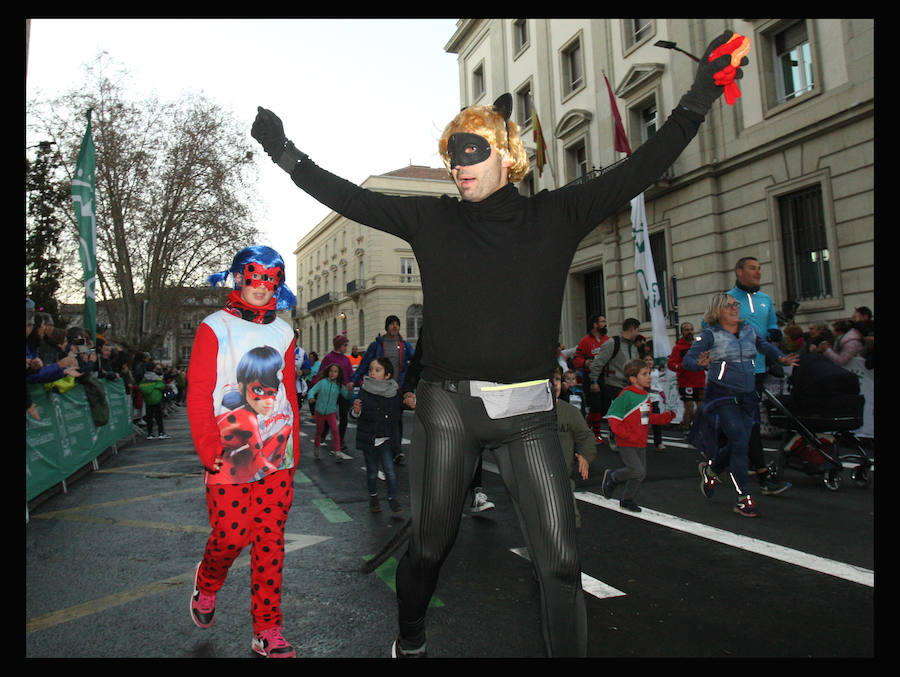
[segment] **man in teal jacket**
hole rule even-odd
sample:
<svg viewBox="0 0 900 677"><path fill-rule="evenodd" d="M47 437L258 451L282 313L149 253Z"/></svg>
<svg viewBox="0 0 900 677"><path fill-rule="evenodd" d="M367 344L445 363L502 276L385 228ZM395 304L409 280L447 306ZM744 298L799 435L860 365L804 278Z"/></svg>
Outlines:
<svg viewBox="0 0 900 677"><path fill-rule="evenodd" d="M760 290L761 274L761 265L755 257L746 256L739 259L735 266L736 283L734 287L726 293L734 297L740 303L740 319L746 321L755 331L760 338L777 345L783 337L778 327L775 306L770 296ZM762 493L769 495L778 495L790 487L790 483L777 481L765 464L759 425L755 426L749 444L749 458L751 466L755 468L761 487ZM761 392L767 368L765 355L758 352L755 359L756 391Z"/></svg>

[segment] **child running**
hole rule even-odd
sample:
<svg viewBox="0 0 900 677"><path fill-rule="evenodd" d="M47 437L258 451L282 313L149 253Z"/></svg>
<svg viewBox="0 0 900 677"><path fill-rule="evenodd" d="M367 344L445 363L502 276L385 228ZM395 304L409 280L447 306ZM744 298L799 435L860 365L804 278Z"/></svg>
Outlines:
<svg viewBox="0 0 900 677"><path fill-rule="evenodd" d="M563 372L561 367L557 365L554 370L553 383L556 394L556 408L560 439L566 462L572 488L576 519L576 529L582 526L581 517L574 495L576 485L572 475L574 468L583 480L587 480L589 475L589 467L596 457L595 436L578 407L559 398L562 387Z"/></svg>
<svg viewBox="0 0 900 677"><path fill-rule="evenodd" d="M314 441L314 450L315 458L319 458L319 449L325 424L328 423L332 434L333 446L331 453L338 462L352 458L341 450L341 440L337 421L338 403L338 398L342 397L349 400L353 391L353 383L344 384L344 375L339 365L331 364L326 367L326 374L308 391L308 399L314 407L314 415L316 423L316 429Z"/></svg>
<svg viewBox="0 0 900 677"><path fill-rule="evenodd" d="M641 511L635 500L639 488L646 475L646 450L649 425L665 425L675 417L675 412L670 411L660 414L651 413L651 406L648 392L651 382L650 368L642 359L630 360L624 367L623 374L631 384L623 389L611 405L606 415L612 430L616 437L620 457L626 466L615 470L606 469L603 474L602 489L603 496L610 499L617 484L625 483L624 495L620 500L620 507L633 512Z"/></svg>
<svg viewBox="0 0 900 677"><path fill-rule="evenodd" d="M250 647L256 653L269 658L294 658L295 650L284 637L281 605L285 523L292 503L295 467L299 452L299 417L295 387L294 338L290 325L276 317L276 310L291 308L297 301L285 284L284 264L280 255L269 247L251 246L236 253L230 269L207 278L214 287L233 273L235 286L224 308L206 317L197 330L188 371L187 409L194 446L204 467L207 510L211 528L202 559L196 568L190 603L191 618L200 629L213 625L217 596L235 560L246 547L251 547L251 611L254 635Z"/></svg>
<svg viewBox="0 0 900 677"><path fill-rule="evenodd" d="M367 485L370 499L370 508L373 513L381 512L376 483L379 465L383 470L388 486L388 503L393 514L403 510L397 498L397 482L392 449L399 446L400 419L402 408L398 384L393 378L393 366L389 359L378 356L370 362L368 374L363 380L358 399L354 400L351 416L358 419L356 438L357 447L364 453L367 471Z"/></svg>

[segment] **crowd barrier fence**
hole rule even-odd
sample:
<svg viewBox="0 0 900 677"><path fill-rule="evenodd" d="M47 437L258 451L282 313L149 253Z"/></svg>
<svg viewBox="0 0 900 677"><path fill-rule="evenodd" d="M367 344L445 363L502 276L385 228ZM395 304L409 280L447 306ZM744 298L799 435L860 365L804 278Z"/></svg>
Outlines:
<svg viewBox="0 0 900 677"><path fill-rule="evenodd" d="M109 421L100 427L95 425L84 387L78 384L63 394L47 391L42 384L29 384L31 398L37 409L39 421L26 413L26 503L59 483L65 491L65 481L90 462L96 466L96 459L108 448L116 449L116 445L123 439L134 435L131 417L131 402L122 381L101 380L109 407Z"/></svg>

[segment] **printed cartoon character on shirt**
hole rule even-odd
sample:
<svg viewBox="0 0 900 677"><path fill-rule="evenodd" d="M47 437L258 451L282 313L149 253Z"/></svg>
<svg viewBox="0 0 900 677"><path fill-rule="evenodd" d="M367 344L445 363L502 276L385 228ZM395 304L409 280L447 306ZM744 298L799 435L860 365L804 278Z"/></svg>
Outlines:
<svg viewBox="0 0 900 677"><path fill-rule="evenodd" d="M235 379L237 385L222 398L222 406L231 410L218 416L217 421L223 446L223 463L221 472L234 483L257 481L279 468L284 457L291 434L291 412L284 412L278 404L280 391L284 402L283 390L280 375L284 365L282 356L273 347L263 346L248 351L239 362Z"/></svg>

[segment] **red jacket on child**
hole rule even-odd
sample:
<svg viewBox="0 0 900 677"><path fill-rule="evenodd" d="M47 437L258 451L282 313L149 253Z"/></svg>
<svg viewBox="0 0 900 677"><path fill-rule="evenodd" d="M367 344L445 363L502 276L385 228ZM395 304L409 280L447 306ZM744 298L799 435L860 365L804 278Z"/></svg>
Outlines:
<svg viewBox="0 0 900 677"><path fill-rule="evenodd" d="M641 424L641 404L647 402L648 412L650 407L649 393L631 384L622 390L619 395L612 403L606 415L611 429L615 435L617 446L623 447L646 448L650 425L665 425L675 418L675 411L667 411L661 414L649 413L649 420L647 424Z"/></svg>

